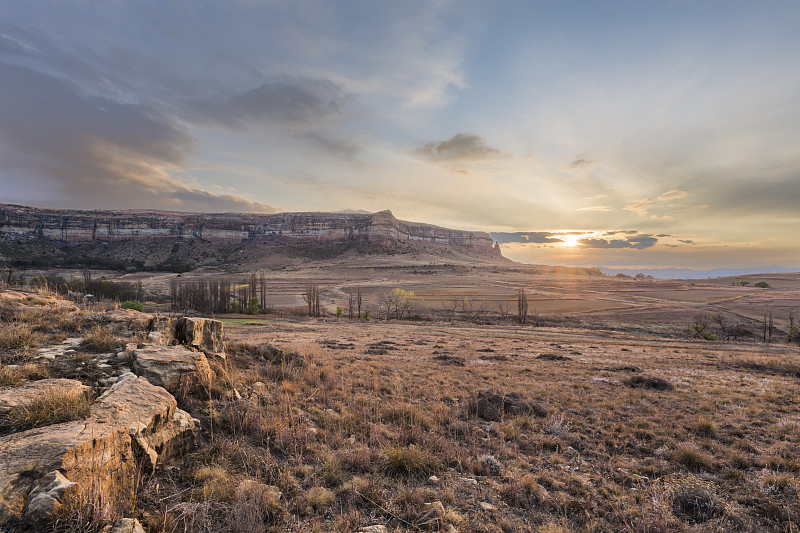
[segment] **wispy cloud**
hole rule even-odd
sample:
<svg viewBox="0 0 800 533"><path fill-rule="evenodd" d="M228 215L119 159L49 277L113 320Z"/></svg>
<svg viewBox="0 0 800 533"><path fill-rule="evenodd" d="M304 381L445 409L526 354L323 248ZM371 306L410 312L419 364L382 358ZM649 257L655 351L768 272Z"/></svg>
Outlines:
<svg viewBox="0 0 800 533"><path fill-rule="evenodd" d="M416 150L417 154L427 159L437 162L461 162L494 160L508 156L499 149L488 146L487 142L480 136L467 133L459 133L444 141L427 143Z"/></svg>

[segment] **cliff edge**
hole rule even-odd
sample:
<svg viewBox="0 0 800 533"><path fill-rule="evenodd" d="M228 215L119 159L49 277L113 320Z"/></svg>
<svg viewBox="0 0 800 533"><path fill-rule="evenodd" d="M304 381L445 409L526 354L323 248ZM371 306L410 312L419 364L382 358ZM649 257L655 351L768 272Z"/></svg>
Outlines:
<svg viewBox="0 0 800 533"><path fill-rule="evenodd" d="M423 250L427 253L447 257L455 255L482 260L503 259L499 249L487 233L451 229L427 224L399 220L388 210L370 214L309 212L268 214L218 213L214 214L132 210L120 211L59 210L0 204L0 253L10 259L45 265L57 263L64 266L73 266L94 260L128 263L134 261L135 268L151 268L166 263L192 262L196 265L225 262L237 253L254 259L251 252L255 245L266 256L278 249L311 256L356 248L373 253Z"/></svg>

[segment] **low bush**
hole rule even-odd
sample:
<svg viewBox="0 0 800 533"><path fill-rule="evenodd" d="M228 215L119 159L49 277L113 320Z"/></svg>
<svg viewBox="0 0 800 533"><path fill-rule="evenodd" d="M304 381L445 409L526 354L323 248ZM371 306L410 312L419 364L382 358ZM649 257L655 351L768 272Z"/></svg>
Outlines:
<svg viewBox="0 0 800 533"><path fill-rule="evenodd" d="M142 312L144 312L146 308L144 304L137 300L129 300L121 303L121 309L130 309Z"/></svg>

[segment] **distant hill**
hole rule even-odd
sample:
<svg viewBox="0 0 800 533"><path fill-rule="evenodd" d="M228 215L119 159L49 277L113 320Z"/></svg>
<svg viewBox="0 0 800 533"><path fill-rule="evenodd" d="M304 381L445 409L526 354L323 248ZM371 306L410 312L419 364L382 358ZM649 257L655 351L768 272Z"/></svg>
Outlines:
<svg viewBox="0 0 800 533"><path fill-rule="evenodd" d="M313 212L266 214L229 213L190 213L134 210L120 211L89 211L48 209L0 204L0 258L26 266L81 266L116 269L184 271L203 266L273 266L311 259L328 259L347 254L422 254L433 257L484 261L505 260L487 233L444 228L428 224L398 220L389 210L370 214Z"/></svg>
<svg viewBox="0 0 800 533"><path fill-rule="evenodd" d="M698 270L683 268L630 269L617 269L600 267L600 270L607 275L615 275L619 273L633 276L639 273L652 276L656 278L671 279L700 279L770 273L787 273L800 272L800 267L788 267L771 266L767 267L757 267L741 269L733 268L721 268L705 270Z"/></svg>

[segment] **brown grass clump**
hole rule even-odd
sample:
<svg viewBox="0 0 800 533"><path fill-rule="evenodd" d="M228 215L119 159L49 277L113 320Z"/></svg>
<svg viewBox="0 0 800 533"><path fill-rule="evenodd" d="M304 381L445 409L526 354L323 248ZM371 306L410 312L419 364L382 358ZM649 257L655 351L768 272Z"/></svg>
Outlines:
<svg viewBox="0 0 800 533"><path fill-rule="evenodd" d="M502 485L500 489L500 495L509 505L525 509L541 505L546 502L549 496L547 490L540 486L532 474L526 474L511 479Z"/></svg>
<svg viewBox="0 0 800 533"><path fill-rule="evenodd" d="M693 428L694 432L699 436L709 438L718 438L718 431L715 424L710 420L703 418L701 418Z"/></svg>
<svg viewBox="0 0 800 533"><path fill-rule="evenodd" d="M36 332L30 324L22 322L12 322L7 324L3 324L0 330L0 351L7 352L21 351L26 353L41 345L43 337L40 333Z"/></svg>
<svg viewBox="0 0 800 533"><path fill-rule="evenodd" d="M275 487L250 480L242 480L236 490L236 500L233 506L232 514L234 529L241 533L262 533L266 526L273 524L283 516L284 512L280 502L281 494Z"/></svg>
<svg viewBox="0 0 800 533"><path fill-rule="evenodd" d="M722 516L727 508L717 495L715 486L712 482L703 480L691 474L679 474L674 477L669 485L669 492L672 502L672 508L675 515L694 523L705 522L713 518Z"/></svg>
<svg viewBox="0 0 800 533"><path fill-rule="evenodd" d="M402 477L423 478L436 473L441 469L441 462L433 455L412 445L406 448L392 447L384 451L383 464L383 470L387 475L395 477Z"/></svg>
<svg viewBox="0 0 800 533"><path fill-rule="evenodd" d="M319 512L325 509L334 503L336 499L335 494L327 488L319 486L315 486L308 490L305 496L305 499L308 505L314 510Z"/></svg>
<svg viewBox="0 0 800 533"><path fill-rule="evenodd" d="M629 387L634 388L641 388L665 391L674 389L673 385L663 378L658 377L637 375L625 380L624 384Z"/></svg>
<svg viewBox="0 0 800 533"><path fill-rule="evenodd" d="M81 348L90 352L97 353L102 353L111 352L122 345L125 341L108 328L97 326L85 337L81 344Z"/></svg>
<svg viewBox="0 0 800 533"><path fill-rule="evenodd" d="M504 392L493 389L483 389L477 391L476 397L470 399L466 405L466 416L476 416L488 421L501 421L506 414L514 415L531 414L541 417L547 416L547 410L533 402L524 401L517 392Z"/></svg>
<svg viewBox="0 0 800 533"><path fill-rule="evenodd" d="M13 430L18 431L86 418L90 415L91 403L87 395L82 392L77 392L58 387L50 387L30 402L13 408L7 414L7 423Z"/></svg>
<svg viewBox="0 0 800 533"><path fill-rule="evenodd" d="M238 483L233 474L219 465L204 465L195 470L193 477L195 482L199 484L199 488L194 496L202 501L210 501L231 503L236 499Z"/></svg>
<svg viewBox="0 0 800 533"><path fill-rule="evenodd" d="M681 443L676 448L674 452L674 457L677 462L689 470L695 472L712 469L712 459L705 453L697 449L697 447L688 443Z"/></svg>

